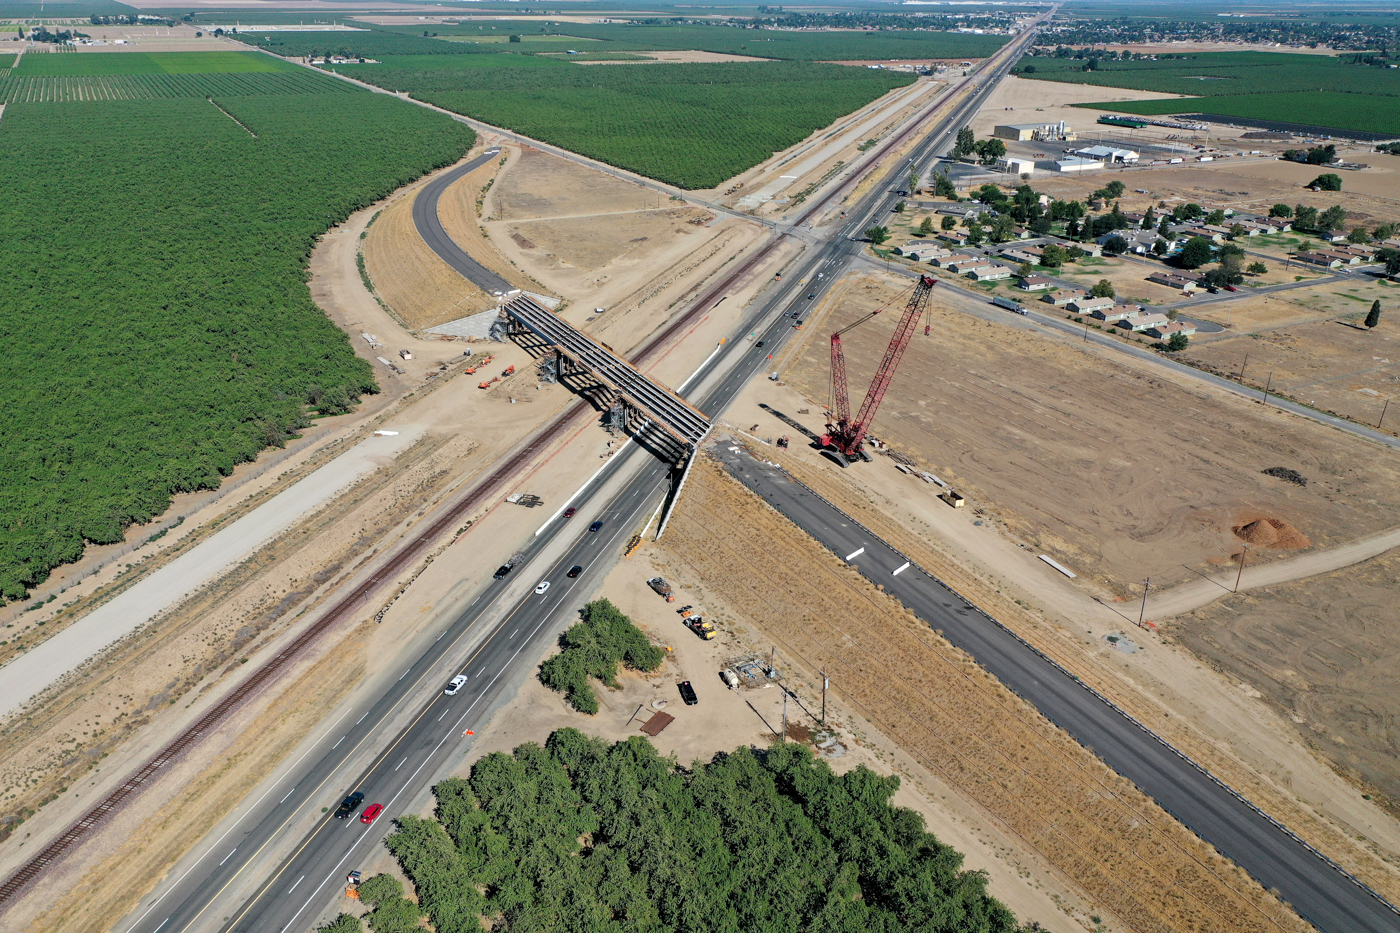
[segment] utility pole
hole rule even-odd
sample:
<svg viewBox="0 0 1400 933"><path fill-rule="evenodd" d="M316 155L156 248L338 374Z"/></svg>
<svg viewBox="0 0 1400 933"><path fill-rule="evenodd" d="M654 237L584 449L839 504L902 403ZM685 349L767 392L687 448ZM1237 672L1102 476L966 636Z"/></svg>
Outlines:
<svg viewBox="0 0 1400 933"><path fill-rule="evenodd" d="M829 685L829 678L824 672L820 672L823 679L822 704L821 723L824 727L826 715L826 711L827 693Z"/></svg>
<svg viewBox="0 0 1400 933"><path fill-rule="evenodd" d="M1145 607L1150 587L1150 577L1144 580L1144 592L1140 614L1140 618L1138 624L1140 629L1144 627L1145 615Z"/></svg>
<svg viewBox="0 0 1400 933"><path fill-rule="evenodd" d="M1242 577L1242 573L1247 555L1248 548L1245 544L1241 553L1240 558L1239 571L1237 575L1237 580L1233 592L1238 593L1239 588Z"/></svg>
<svg viewBox="0 0 1400 933"><path fill-rule="evenodd" d="M1377 429L1380 429L1382 423L1384 419L1388 407L1389 397L1385 401L1381 415L1377 423Z"/></svg>
<svg viewBox="0 0 1400 933"><path fill-rule="evenodd" d="M784 699L782 717L782 734L781 739L785 744L786 740L786 728L788 695L786 689L784 689Z"/></svg>
<svg viewBox="0 0 1400 933"><path fill-rule="evenodd" d="M1247 365L1249 354L1247 351L1244 358L1244 360L1241 365L1239 373L1237 378L1242 381L1244 372Z"/></svg>
<svg viewBox="0 0 1400 933"><path fill-rule="evenodd" d="M1264 391L1263 403L1267 406L1267 400L1271 386L1272 372L1271 370L1266 383L1266 387Z"/></svg>

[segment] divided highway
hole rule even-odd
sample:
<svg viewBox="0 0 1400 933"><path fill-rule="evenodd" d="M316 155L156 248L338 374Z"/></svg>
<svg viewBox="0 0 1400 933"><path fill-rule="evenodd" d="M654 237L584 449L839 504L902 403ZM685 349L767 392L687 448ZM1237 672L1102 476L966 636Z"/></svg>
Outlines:
<svg viewBox="0 0 1400 933"><path fill-rule="evenodd" d="M455 619L445 620L439 636L386 692L368 704L356 722L343 716L278 785L243 806L244 816L176 878L154 891L118 929L124 933L174 933L185 930L298 931L313 928L337 896L344 874L376 847L398 817L468 748L468 731L508 697L616 558L624 535L631 534L665 493L668 468L630 443L573 501L580 511L571 521L554 521L535 538L510 577L484 582L473 604ZM1400 929L1400 914L1156 738L925 574L888 575L904 559L810 492L757 468L737 469L735 474L840 555L865 545L862 568L976 659L1261 881L1277 890L1324 933L1375 933ZM837 235L808 248L785 285L771 287L734 332L750 338L733 340L686 383L696 407L716 418L792 333L792 317L805 317L812 301L861 254L860 231L888 214L909 166L897 163L859 203L847 207L848 219ZM334 805L356 788L387 808L373 825L322 816L250 898L233 901L231 892L264 869L258 857L285 840L295 817ZM984 76L972 94L910 152L909 163L921 167L949 146L952 136L976 111L1015 59L1009 54ZM415 220L436 221L436 198L454 179L481 162L477 160L430 183L415 202ZM479 266L452 243L435 251L474 282ZM378 747L371 764L352 780L342 776L353 751ZM458 671L470 679L454 698L442 695L442 685ZM804 211L795 227L831 208L831 195ZM564 574L575 563L586 568L576 581ZM535 595L529 587L550 580L547 593ZM605 523L596 535L585 529L594 518Z"/></svg>

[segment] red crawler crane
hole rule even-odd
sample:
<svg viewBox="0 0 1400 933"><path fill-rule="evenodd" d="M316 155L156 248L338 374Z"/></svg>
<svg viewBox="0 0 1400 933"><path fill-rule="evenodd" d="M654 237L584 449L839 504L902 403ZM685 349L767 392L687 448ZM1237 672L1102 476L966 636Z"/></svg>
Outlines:
<svg viewBox="0 0 1400 933"><path fill-rule="evenodd" d="M821 440L823 447L845 467L855 457L868 458L863 449L865 437L926 306L932 289L938 282L931 277L922 275L915 287L856 418L851 420L844 355L841 339L842 334L878 315L881 311L874 311L831 335L831 359L833 410Z"/></svg>

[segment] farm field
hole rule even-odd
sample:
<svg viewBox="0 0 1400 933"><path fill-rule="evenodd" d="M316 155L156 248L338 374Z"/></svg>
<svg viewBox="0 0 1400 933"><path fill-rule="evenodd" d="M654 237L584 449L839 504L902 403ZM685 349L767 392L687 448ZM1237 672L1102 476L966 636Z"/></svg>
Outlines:
<svg viewBox="0 0 1400 933"><path fill-rule="evenodd" d="M547 26L531 21L496 25L497 33L516 32L523 37L547 29L546 35L560 35L578 39L600 40L604 49L619 51L698 50L790 60L815 61L907 60L987 57L1003 46L1010 37L930 31L885 31L873 32L839 31L815 32L766 29L756 30L686 24L659 26L650 25L555 23ZM472 36L483 34L475 22L454 25L434 24L429 29L443 36ZM406 26L380 28L405 31L422 30Z"/></svg>
<svg viewBox="0 0 1400 933"><path fill-rule="evenodd" d="M367 365L355 357L346 338L312 303L303 272L312 244L328 225L467 151L475 136L461 124L381 95L361 93L176 100L10 104L0 127L0 161L7 166L7 197L0 207L0 326L28 349L25 378L8 380L0 395L11 425L0 445L0 457L9 467L0 500L0 597L14 601L58 564L78 558L86 544L121 541L127 527L161 513L173 492L215 487L233 467L294 432L311 409L339 412L376 387Z"/></svg>
<svg viewBox="0 0 1400 933"><path fill-rule="evenodd" d="M1310 125L1323 124L1345 129L1400 134L1400 73L1316 55L1256 52L1189 53L1159 60L1099 62L1096 70L1083 71L1083 62L1068 58L1026 57L1017 66L1022 69L1033 65L1035 72L1022 77L1095 86L1163 92L1188 96L1195 100L1154 100L1107 104L1093 101L1080 106L1143 114L1192 113L1197 112Z"/></svg>
<svg viewBox="0 0 1400 933"><path fill-rule="evenodd" d="M1303 930L1304 924L1123 780L888 597L704 459L698 463L676 511L664 551L676 579L709 601L722 600L745 629L756 629L809 676L825 669L840 695L885 736L1028 845L1129 928L1189 931Z"/></svg>
<svg viewBox="0 0 1400 933"><path fill-rule="evenodd" d="M149 100L183 98L213 98L258 96L355 93L359 90L348 83L304 69L298 69L294 72L213 74L118 74L99 76L0 76L0 103L50 103L76 101L124 100Z"/></svg>
<svg viewBox="0 0 1400 933"><path fill-rule="evenodd" d="M406 90L415 98L542 140L619 167L689 189L713 187L893 89L914 82L912 75L803 62L676 64L663 67L576 68L550 60L551 68L401 69L377 65L337 66L346 74L389 89Z"/></svg>
<svg viewBox="0 0 1400 933"><path fill-rule="evenodd" d="M1310 578L1230 595L1206 607L1162 622L1162 631L1210 663L1263 694L1264 699L1290 720L1305 743L1331 763L1333 768L1379 798L1392 815L1400 815L1400 738L1394 725L1400 717L1400 634L1394 624L1394 585L1400 574L1400 550L1394 550L1355 566Z"/></svg>
<svg viewBox="0 0 1400 933"><path fill-rule="evenodd" d="M1114 357L1054 339L1036 338L941 306L935 296L931 338L915 337L880 414L873 433L951 483L1011 534L1121 597L1140 591L1144 577L1164 588L1228 563L1241 545L1231 528L1265 516L1287 521L1320 548L1394 526L1400 516L1400 471L1389 456L1369 443L1122 364ZM904 289L881 277L863 276L842 281L807 330L823 335L888 301L900 302ZM789 383L819 407L828 396L829 355L826 341L808 337L793 365ZM849 369L857 382L873 371L888 339L888 328L856 328L844 338ZM1280 465L1309 478L1302 488L1260 472ZM1256 560L1298 552L1259 550Z"/></svg>
<svg viewBox="0 0 1400 933"><path fill-rule="evenodd" d="M118 75L188 75L292 72L300 70L295 65L253 52L231 51L205 52L126 52L100 55L78 54L26 54L15 72L16 76L72 77Z"/></svg>
<svg viewBox="0 0 1400 933"><path fill-rule="evenodd" d="M491 54L500 50L475 47L468 43L456 43L422 37L419 30L406 33L377 27L350 31L306 32L241 32L232 38L285 57L318 56L328 54L379 59L392 55L430 56L434 55L455 56L478 54Z"/></svg>

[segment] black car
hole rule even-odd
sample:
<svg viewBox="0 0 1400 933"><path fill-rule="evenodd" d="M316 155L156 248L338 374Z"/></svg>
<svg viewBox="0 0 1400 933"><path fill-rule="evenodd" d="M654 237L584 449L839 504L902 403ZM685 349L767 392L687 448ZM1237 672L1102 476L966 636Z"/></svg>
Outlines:
<svg viewBox="0 0 1400 933"><path fill-rule="evenodd" d="M499 579L503 578L511 572L512 567L509 565L503 565L495 571L494 576L495 579Z"/></svg>
<svg viewBox="0 0 1400 933"><path fill-rule="evenodd" d="M565 574L569 578L577 578L581 573L583 569L581 565L575 565Z"/></svg>
<svg viewBox="0 0 1400 933"><path fill-rule="evenodd" d="M816 296L815 293L810 293L808 296L808 300L814 300Z"/></svg>
<svg viewBox="0 0 1400 933"><path fill-rule="evenodd" d="M599 531L603 525L603 521L599 520L593 522L590 526L588 531L595 533Z"/></svg>
<svg viewBox="0 0 1400 933"><path fill-rule="evenodd" d="M353 815L358 808L365 797L364 793L357 791L346 797L334 813L335 819L346 819Z"/></svg>
<svg viewBox="0 0 1400 933"><path fill-rule="evenodd" d="M694 705L698 704L698 698L690 682L684 681L678 684L679 691L683 700L686 705Z"/></svg>
<svg viewBox="0 0 1400 933"><path fill-rule="evenodd" d="M766 342L761 340L756 343L756 347L760 348L764 346Z"/></svg>

